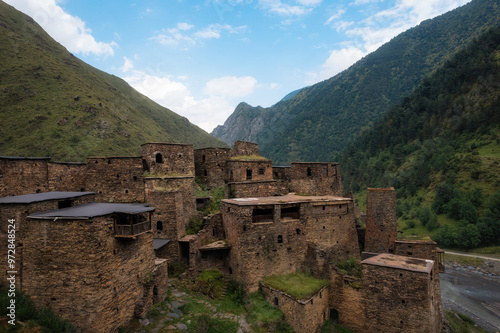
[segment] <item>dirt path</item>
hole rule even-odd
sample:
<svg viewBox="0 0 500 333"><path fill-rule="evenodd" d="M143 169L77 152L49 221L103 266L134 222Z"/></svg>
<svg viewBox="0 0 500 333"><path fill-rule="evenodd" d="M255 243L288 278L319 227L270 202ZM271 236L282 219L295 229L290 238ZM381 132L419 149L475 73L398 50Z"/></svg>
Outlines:
<svg viewBox="0 0 500 333"><path fill-rule="evenodd" d="M470 257L478 258L486 260L496 261L500 262L500 258L491 257L478 255L474 254L469 254L454 252L449 251L445 251L445 253L451 254L454 255Z"/></svg>

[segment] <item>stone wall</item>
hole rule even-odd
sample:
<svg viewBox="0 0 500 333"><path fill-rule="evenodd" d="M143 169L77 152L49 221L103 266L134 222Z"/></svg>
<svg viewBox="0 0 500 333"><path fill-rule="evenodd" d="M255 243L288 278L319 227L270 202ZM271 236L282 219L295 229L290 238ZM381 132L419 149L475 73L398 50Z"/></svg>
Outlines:
<svg viewBox="0 0 500 333"><path fill-rule="evenodd" d="M137 303L144 294L144 285L148 282L155 267L151 233L142 234L134 239L118 239L113 237L113 219L108 216L85 220L45 220L27 219L29 232L26 237L22 288L27 294L31 295L38 306L48 306L58 315L72 322L84 332L108 332L116 330L119 326L126 325L134 315Z"/></svg>
<svg viewBox="0 0 500 333"><path fill-rule="evenodd" d="M366 229L365 234L365 251L377 253L394 253L394 242L396 241L397 231L396 204L395 188L367 188L367 195Z"/></svg>
<svg viewBox="0 0 500 333"><path fill-rule="evenodd" d="M158 192L173 192L177 191L180 192L180 197L182 205L182 215L177 216L177 223L178 237L184 235L186 226L190 219L196 212L195 185L195 180L194 176L187 176L183 177L166 177L165 178L149 177L144 178L146 198L150 197L149 192L153 191ZM155 200L150 203L159 204L160 206L160 214L162 204Z"/></svg>
<svg viewBox="0 0 500 333"><path fill-rule="evenodd" d="M48 165L48 183L49 191L86 191L86 183L85 185L87 168L86 163L62 163L50 162Z"/></svg>
<svg viewBox="0 0 500 333"><path fill-rule="evenodd" d="M221 213L216 214L212 214L204 218L205 225L203 229L198 232L195 238L190 241L190 265L189 270L191 274L192 278L194 278L200 273L205 270L214 269L218 269L228 277L231 273L230 271L229 254L230 249L223 245L229 245L225 240L225 235ZM210 250L209 244L213 244L218 241L222 248L212 247Z"/></svg>
<svg viewBox="0 0 500 333"><path fill-rule="evenodd" d="M389 332L433 332L437 333L441 331L441 315L435 295L435 278L431 267L428 271L406 269L395 266L384 266L368 264L363 261L363 278L364 304L366 319L366 324L363 330L359 330L360 333L378 331ZM426 260L416 259L411 259L412 263L421 263L427 265ZM406 258L398 256L393 257Z"/></svg>
<svg viewBox="0 0 500 333"><path fill-rule="evenodd" d="M106 202L144 202L144 187L142 161L140 157L89 157L87 160L87 169L85 187L86 190L96 192L97 201Z"/></svg>
<svg viewBox="0 0 500 333"><path fill-rule="evenodd" d="M323 288L311 297L305 300L297 300L283 292L261 284L262 293L268 302L282 311L285 319L296 332L313 333L318 331L325 321L329 319L328 287Z"/></svg>
<svg viewBox="0 0 500 333"><path fill-rule="evenodd" d="M329 301L330 308L338 312L338 316L339 324L350 329L355 332L362 332L366 324L366 320L364 310L364 291L362 285L362 280L348 275L342 274L335 269L331 269Z"/></svg>
<svg viewBox="0 0 500 333"><path fill-rule="evenodd" d="M226 167L226 161L230 155L230 148L204 148L194 150L195 173L197 178L209 189L223 186L226 173L225 169Z"/></svg>
<svg viewBox="0 0 500 333"><path fill-rule="evenodd" d="M272 162L266 159L262 160L235 160L231 159L226 162L226 181L229 182L261 181L266 180L273 180L272 167Z"/></svg>
<svg viewBox="0 0 500 333"><path fill-rule="evenodd" d="M63 200L51 200L22 204L0 204L0 244L3 244L0 248L0 254L1 258L7 258L7 246L3 246L8 241L8 219L15 219L16 240L15 257L15 262L17 274L16 279L19 287L24 278L23 275L23 260L25 244L24 240L28 234L33 233L28 227L26 220L28 216L32 213L43 211L58 209L59 202L70 200L67 199ZM94 201L95 196L92 194L87 194L82 196L71 199L73 207L74 206ZM0 272L2 272L2 277L0 280L0 286L3 286L7 281L5 278L6 271L12 270L7 268L7 260L0 260Z"/></svg>
<svg viewBox="0 0 500 333"><path fill-rule="evenodd" d="M27 158L21 157L0 157L0 197L45 192L49 191L48 178L48 165L51 158L35 158L31 157Z"/></svg>
<svg viewBox="0 0 500 333"><path fill-rule="evenodd" d="M232 156L246 156L255 155L259 156L260 155L259 151L259 147L258 144L250 142L240 141L234 141L234 146L231 153Z"/></svg>
<svg viewBox="0 0 500 333"><path fill-rule="evenodd" d="M194 152L192 144L178 144L156 143L148 143L141 145L141 154L144 160L144 169L149 172L151 176L189 176L194 177L195 175Z"/></svg>
<svg viewBox="0 0 500 333"><path fill-rule="evenodd" d="M285 175L289 179L291 192L303 193L311 195L327 195L342 196L342 188L339 164L337 163L320 163L322 162L310 163L300 162L300 163L291 163L291 170L287 170Z"/></svg>
<svg viewBox="0 0 500 333"><path fill-rule="evenodd" d="M234 182L228 183L225 187L225 198L237 198L260 197L265 197L283 195L289 193L284 182L273 180L264 180L262 181Z"/></svg>
<svg viewBox="0 0 500 333"><path fill-rule="evenodd" d="M281 275L293 272L303 263L306 250L306 244L304 231L306 227L303 219L280 219L280 205L268 207L273 210L272 218L267 221L252 222L252 216L254 209L268 208L265 206L240 206L223 202L221 208L222 215L226 237L232 247L230 253L230 264L234 277L245 284L247 291L253 292L257 290L261 279L266 276L275 274Z"/></svg>
<svg viewBox="0 0 500 333"><path fill-rule="evenodd" d="M344 201L316 202L304 204L304 217L306 220L306 229L307 241L327 251L329 260L345 259L350 257L359 258L359 246L358 242L354 216L353 203L351 199L346 198Z"/></svg>

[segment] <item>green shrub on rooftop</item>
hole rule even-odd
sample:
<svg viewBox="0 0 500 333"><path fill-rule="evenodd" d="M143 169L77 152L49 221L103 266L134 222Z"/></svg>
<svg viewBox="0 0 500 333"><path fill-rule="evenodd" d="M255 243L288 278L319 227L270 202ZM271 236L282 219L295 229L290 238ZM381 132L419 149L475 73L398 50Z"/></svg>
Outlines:
<svg viewBox="0 0 500 333"><path fill-rule="evenodd" d="M278 276L274 275L266 278L262 281L262 284L269 287L280 290L297 299L305 299L310 297L316 293L322 288L329 284L328 280L323 280L315 278L306 272L299 272L290 274Z"/></svg>

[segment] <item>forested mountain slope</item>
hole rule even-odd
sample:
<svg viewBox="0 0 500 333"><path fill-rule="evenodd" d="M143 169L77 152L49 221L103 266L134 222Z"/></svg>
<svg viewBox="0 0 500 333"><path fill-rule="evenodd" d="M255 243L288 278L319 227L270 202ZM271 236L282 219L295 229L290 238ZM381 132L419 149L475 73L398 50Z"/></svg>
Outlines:
<svg viewBox="0 0 500 333"><path fill-rule="evenodd" d="M275 164L287 163L295 161L335 161L343 150L357 137L404 97L411 93L424 77L440 66L455 53L491 27L500 25L500 6L497 0L474 0L468 4L431 20L424 21L418 26L399 35L343 72L327 80L303 89L291 99L280 102L269 108L238 107L223 125L211 133L229 143L235 140L247 140L259 143L261 152L265 156L271 158ZM253 131L249 132L243 124L252 124Z"/></svg>
<svg viewBox="0 0 500 333"><path fill-rule="evenodd" d="M0 155L27 156L50 156L56 160L79 161L90 155L139 155L140 144L151 141L193 143L196 147L209 146L226 146L223 142L213 137L184 118L150 100L136 91L121 79L98 70L76 58L54 40L37 24L29 17L0 1L0 114L1 118L0 133Z"/></svg>
<svg viewBox="0 0 500 333"><path fill-rule="evenodd" d="M398 215L408 236L416 232L419 226L433 233L436 240L445 246L472 247L480 245L500 245L500 27L486 33L448 61L431 75L425 78L412 95L403 100L401 104L393 108L372 128L351 144L341 160L345 190L358 192L369 187L380 187L393 186L397 189L398 205Z"/></svg>

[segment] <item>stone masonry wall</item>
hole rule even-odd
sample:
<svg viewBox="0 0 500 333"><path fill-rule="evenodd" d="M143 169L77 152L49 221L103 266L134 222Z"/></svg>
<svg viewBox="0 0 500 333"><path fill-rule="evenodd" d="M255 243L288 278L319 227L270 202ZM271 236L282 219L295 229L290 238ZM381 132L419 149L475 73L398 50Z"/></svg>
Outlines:
<svg viewBox="0 0 500 333"><path fill-rule="evenodd" d="M341 202L318 202L305 205L306 231L307 241L327 251L330 260L346 259L350 257L359 258L359 247L355 225L353 205L352 199Z"/></svg>
<svg viewBox="0 0 500 333"><path fill-rule="evenodd" d="M329 319L328 287L325 287L308 299L304 300L297 300L285 293L267 286L261 284L262 293L268 302L282 311L286 321L293 328L295 332L312 333L317 332L324 322Z"/></svg>
<svg viewBox="0 0 500 333"><path fill-rule="evenodd" d="M194 177L195 175L194 152L192 144L178 144L156 143L148 143L141 145L141 154L144 160L145 170L149 172L151 176L189 176Z"/></svg>
<svg viewBox="0 0 500 333"><path fill-rule="evenodd" d="M273 180L272 167L272 162L269 160L228 160L226 163L226 181L229 182L260 181L267 180Z"/></svg>
<svg viewBox="0 0 500 333"><path fill-rule="evenodd" d="M144 284L148 276L154 269L154 258L151 233L142 234L135 239L118 239L113 237L113 219L109 217L99 217L92 220L43 220L27 219L29 231L25 241L24 277L22 287L27 294L31 295L38 306L48 306L58 315L72 322L84 332L108 332L116 330L119 326L126 325L133 316L138 301L143 294Z"/></svg>
<svg viewBox="0 0 500 333"><path fill-rule="evenodd" d="M224 185L224 179L226 174L225 170L226 166L226 161L229 157L230 153L230 148L204 148L194 150L195 172L197 180L198 179L209 189L222 186Z"/></svg>
<svg viewBox="0 0 500 333"><path fill-rule="evenodd" d="M240 141L234 141L234 146L231 153L232 156L241 156L260 155L259 152L259 148L258 144L250 142Z"/></svg>
<svg viewBox="0 0 500 333"><path fill-rule="evenodd" d="M16 246L15 250L17 277L16 279L19 287L24 277L23 276L22 267L25 244L24 238L31 232L26 225L27 216L32 213L37 212L58 209L58 202L61 200L50 200L26 204L0 204L0 244L7 244L8 236L8 219L15 219L16 241ZM95 196L92 194L91 194L73 199L73 206L83 204L94 201ZM6 260L0 260L0 272L2 272L2 277L0 280L0 286L3 286L6 281L5 277L6 271L9 271ZM7 246L0 246L0 256L3 258L7 258Z"/></svg>
<svg viewBox="0 0 500 333"><path fill-rule="evenodd" d="M366 229L365 234L365 251L376 253L394 253L394 243L396 240L397 233L396 200L394 188L367 188L367 195Z"/></svg>
<svg viewBox="0 0 500 333"><path fill-rule="evenodd" d="M304 163L291 163L291 171L287 171L290 183L290 192L305 193L312 195L327 195L342 196L342 187L339 167L339 163Z"/></svg>
<svg viewBox="0 0 500 333"><path fill-rule="evenodd" d="M49 191L86 191L86 183L85 185L87 166L83 163L56 163L52 162L48 164L48 181Z"/></svg>
<svg viewBox="0 0 500 333"><path fill-rule="evenodd" d="M148 197L148 192L152 191L161 192L166 192L179 191L181 196L182 208L182 215L177 217L177 236L180 237L185 234L185 228L190 219L196 212L195 183L194 176L187 176L183 177L172 177L160 178L150 177L144 178L146 197Z"/></svg>
<svg viewBox="0 0 500 333"><path fill-rule="evenodd" d="M26 158L4 157L0 157L0 186L0 197L5 197L7 196L47 192L49 188L48 181L48 164L51 158Z"/></svg>
<svg viewBox="0 0 500 333"><path fill-rule="evenodd" d="M225 198L237 198L260 197L267 197L280 195L284 195L288 193L287 189L284 183L280 181L270 180L264 181L253 181L234 183L236 182L228 183L225 188Z"/></svg>
<svg viewBox="0 0 500 333"><path fill-rule="evenodd" d="M144 190L143 171L141 157L90 157L87 159L86 190L96 192L97 201L106 202L144 202Z"/></svg>
<svg viewBox="0 0 500 333"><path fill-rule="evenodd" d="M390 332L440 332L440 316L433 297L433 286L430 273L405 270L389 267L378 266L363 264L363 287L365 295L364 304L365 302L366 325L359 333L377 331Z"/></svg>
<svg viewBox="0 0 500 333"><path fill-rule="evenodd" d="M293 272L302 264L306 252L305 229L305 220L293 219L280 219L280 205L273 206L273 219L269 222L252 222L252 213L254 208L263 208L259 206L237 206L223 202L221 209L227 241L233 246L230 252L230 263L234 277L245 284L246 288L249 292L257 291L260 280L266 276L275 274L281 275Z"/></svg>

